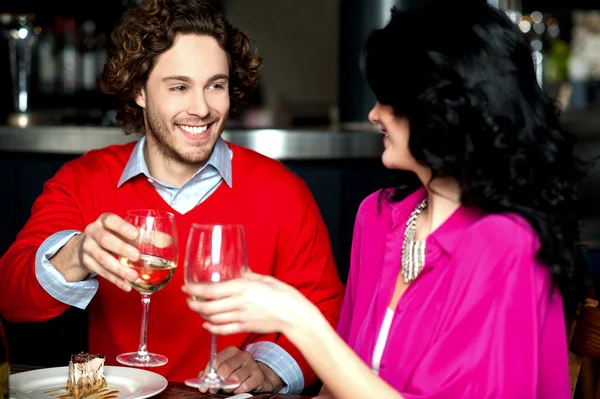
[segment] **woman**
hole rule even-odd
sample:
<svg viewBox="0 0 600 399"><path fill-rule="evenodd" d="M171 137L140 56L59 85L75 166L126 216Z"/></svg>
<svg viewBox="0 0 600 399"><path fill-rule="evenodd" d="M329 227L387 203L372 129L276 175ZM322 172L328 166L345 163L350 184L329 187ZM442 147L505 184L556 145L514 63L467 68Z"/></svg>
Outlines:
<svg viewBox="0 0 600 399"><path fill-rule="evenodd" d="M316 309L294 289L271 278L250 273L245 278L216 285L188 285L183 288L190 295L213 299L207 302L189 300L189 307L206 318L205 328L216 334L231 334L243 331L283 333L298 347L324 383L322 398L570 398L563 300L577 289L579 265L574 244L577 238L576 193L586 165L573 156L574 139L561 130L553 106L537 85L529 46L506 16L481 1L470 0L457 7L454 2L438 1L420 9L403 12L393 11L390 24L372 34L365 45L365 76L378 101L368 116L385 134L384 166L415 173L421 188L413 186L379 191L366 198L358 211L354 232L351 267L343 309L336 335Z"/></svg>

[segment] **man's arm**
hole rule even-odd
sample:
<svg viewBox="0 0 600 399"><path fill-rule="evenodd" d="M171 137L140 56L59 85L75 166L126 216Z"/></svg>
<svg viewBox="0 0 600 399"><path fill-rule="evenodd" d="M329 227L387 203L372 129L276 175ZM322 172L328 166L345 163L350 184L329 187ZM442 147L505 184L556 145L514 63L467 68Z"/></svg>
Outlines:
<svg viewBox="0 0 600 399"><path fill-rule="evenodd" d="M126 280L133 280L138 276L134 271L120 264L114 254L119 254L135 260L140 251L123 241L123 236L133 240L138 234L136 229L117 215L103 214L87 225L82 213L93 214L89 209L82 211L86 207L93 207L96 199L92 187L81 188L82 183L91 179L80 159L67 164L45 184L43 192L34 203L31 216L13 244L0 260L0 314L11 321L43 321L58 316L68 308L70 301L62 301L62 297L79 297L78 289L87 285L74 283L84 280L92 273L98 274L126 291L132 290ZM56 233L70 230L85 233L74 236L53 248L43 246Z"/></svg>
<svg viewBox="0 0 600 399"><path fill-rule="evenodd" d="M50 237L58 232L70 230L81 231L85 228L84 222L78 204L88 199L78 197L77 193L83 191L74 189L78 177L76 171L70 164L66 164L57 174L45 183L42 193L36 200L32 208L31 216L23 228L19 233L15 241L0 260L0 314L9 320L23 322L44 321L58 316L68 308L67 304L56 299L45 290L39 282L36 271L36 258L41 245Z"/></svg>
<svg viewBox="0 0 600 399"><path fill-rule="evenodd" d="M78 241L81 233L73 230L67 230L55 234L46 239L37 252L36 256L35 265L37 279L39 283L52 297L61 302L81 309L85 309L97 291L98 287L98 282L91 273L83 281L70 281L54 267L51 262L55 262L59 256L66 256L65 248L69 247L69 243Z"/></svg>
<svg viewBox="0 0 600 399"><path fill-rule="evenodd" d="M277 392L282 393L286 393L297 394L301 393L304 388L304 379L302 371L294 358L285 350L275 343L268 341L259 341L247 346L246 349L253 357L258 362L263 364L278 378L281 385L278 387Z"/></svg>

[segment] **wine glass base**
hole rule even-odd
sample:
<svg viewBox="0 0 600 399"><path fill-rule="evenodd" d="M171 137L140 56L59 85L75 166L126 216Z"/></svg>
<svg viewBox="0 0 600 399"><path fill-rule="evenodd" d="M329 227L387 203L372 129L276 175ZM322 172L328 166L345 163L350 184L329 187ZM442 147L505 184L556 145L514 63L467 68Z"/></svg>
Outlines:
<svg viewBox="0 0 600 399"><path fill-rule="evenodd" d="M185 385L196 388L215 389L231 389L236 388L240 386L240 382L229 380L225 380L219 377L210 377L207 376L199 378L193 378L185 380Z"/></svg>
<svg viewBox="0 0 600 399"><path fill-rule="evenodd" d="M149 353L147 355L141 356L136 352L129 352L118 355L116 359L121 364L134 367L156 367L160 366L165 365L168 361L167 357L159 354Z"/></svg>

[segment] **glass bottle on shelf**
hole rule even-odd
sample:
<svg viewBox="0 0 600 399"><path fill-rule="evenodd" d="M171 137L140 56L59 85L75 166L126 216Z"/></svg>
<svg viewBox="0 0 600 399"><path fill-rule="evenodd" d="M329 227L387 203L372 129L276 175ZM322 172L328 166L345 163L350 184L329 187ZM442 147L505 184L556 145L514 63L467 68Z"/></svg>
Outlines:
<svg viewBox="0 0 600 399"><path fill-rule="evenodd" d="M81 85L84 91L94 91L96 88L96 83L98 75L97 70L96 49L96 23L92 20L87 20L82 23L83 37L81 61Z"/></svg>
<svg viewBox="0 0 600 399"><path fill-rule="evenodd" d="M62 93L67 96L76 94L78 79L78 75L77 77L79 58L77 44L75 19L72 17L68 17L64 19L63 30L63 46L61 50L62 70Z"/></svg>

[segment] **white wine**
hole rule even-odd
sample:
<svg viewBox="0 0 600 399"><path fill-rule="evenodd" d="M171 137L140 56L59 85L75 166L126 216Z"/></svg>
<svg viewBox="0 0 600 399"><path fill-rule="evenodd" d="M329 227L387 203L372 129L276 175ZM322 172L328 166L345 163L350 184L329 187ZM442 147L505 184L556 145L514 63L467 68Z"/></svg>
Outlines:
<svg viewBox="0 0 600 399"><path fill-rule="evenodd" d="M128 258L120 257L120 263L133 269L139 274L135 281L129 283L133 288L143 294L151 294L161 289L170 281L174 274L176 266L176 262L155 256L146 254L142 254L137 262L131 262Z"/></svg>

